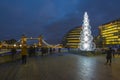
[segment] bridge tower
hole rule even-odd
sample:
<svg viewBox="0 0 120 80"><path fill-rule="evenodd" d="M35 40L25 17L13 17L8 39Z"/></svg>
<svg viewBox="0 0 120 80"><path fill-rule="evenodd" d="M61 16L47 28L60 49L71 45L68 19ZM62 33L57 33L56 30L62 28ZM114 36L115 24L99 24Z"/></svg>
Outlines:
<svg viewBox="0 0 120 80"><path fill-rule="evenodd" d="M38 38L38 46L41 47L42 47L43 42L42 44L42 38L43 38L41 34Z"/></svg>
<svg viewBox="0 0 120 80"><path fill-rule="evenodd" d="M22 46L28 44L26 43L27 41L27 37L24 35L22 35L21 40L21 44Z"/></svg>

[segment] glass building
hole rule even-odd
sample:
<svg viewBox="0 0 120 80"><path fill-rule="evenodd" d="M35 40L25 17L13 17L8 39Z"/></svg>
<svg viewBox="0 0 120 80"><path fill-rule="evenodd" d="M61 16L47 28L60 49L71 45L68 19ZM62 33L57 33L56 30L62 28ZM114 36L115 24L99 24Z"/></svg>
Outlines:
<svg viewBox="0 0 120 80"><path fill-rule="evenodd" d="M100 34L102 38L102 42L103 46L114 45L119 45L120 43L120 19L118 19L107 23L100 26L99 25Z"/></svg>
<svg viewBox="0 0 120 80"><path fill-rule="evenodd" d="M62 43L64 47L74 48L78 48L78 44L80 43L80 38L79 40L80 36L81 27L77 27L69 31L68 32L64 37Z"/></svg>

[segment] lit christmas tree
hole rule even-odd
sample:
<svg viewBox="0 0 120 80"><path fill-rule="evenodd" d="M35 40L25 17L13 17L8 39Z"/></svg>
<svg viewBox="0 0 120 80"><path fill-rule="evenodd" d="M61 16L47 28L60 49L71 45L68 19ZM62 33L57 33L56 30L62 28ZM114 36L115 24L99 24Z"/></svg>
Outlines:
<svg viewBox="0 0 120 80"><path fill-rule="evenodd" d="M91 34L91 29L90 31L91 27L89 24L89 20L88 17L87 12L85 12L84 17L82 28L82 30L80 34L80 43L79 47L81 51L93 51L95 48L95 43L93 43L93 38Z"/></svg>

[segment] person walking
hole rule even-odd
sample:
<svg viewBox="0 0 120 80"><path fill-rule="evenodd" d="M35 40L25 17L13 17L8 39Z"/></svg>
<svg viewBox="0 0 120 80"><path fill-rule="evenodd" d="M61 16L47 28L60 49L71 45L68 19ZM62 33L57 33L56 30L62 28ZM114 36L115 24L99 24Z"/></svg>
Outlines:
<svg viewBox="0 0 120 80"><path fill-rule="evenodd" d="M16 60L15 59L15 56L17 52L15 47L14 46L11 50L12 61Z"/></svg>
<svg viewBox="0 0 120 80"><path fill-rule="evenodd" d="M118 48L117 51L118 56L120 56L120 48Z"/></svg>
<svg viewBox="0 0 120 80"><path fill-rule="evenodd" d="M25 45L23 45L21 50L22 60L22 64L26 64L27 60L27 54L28 54L27 50L27 46Z"/></svg>
<svg viewBox="0 0 120 80"><path fill-rule="evenodd" d="M61 48L58 48L58 52L61 53Z"/></svg>
<svg viewBox="0 0 120 80"><path fill-rule="evenodd" d="M29 57L33 56L33 47L31 45L28 50L29 56Z"/></svg>
<svg viewBox="0 0 120 80"><path fill-rule="evenodd" d="M107 50L106 57L106 63L104 64L108 64L111 65L112 61L112 55L113 51L111 47Z"/></svg>

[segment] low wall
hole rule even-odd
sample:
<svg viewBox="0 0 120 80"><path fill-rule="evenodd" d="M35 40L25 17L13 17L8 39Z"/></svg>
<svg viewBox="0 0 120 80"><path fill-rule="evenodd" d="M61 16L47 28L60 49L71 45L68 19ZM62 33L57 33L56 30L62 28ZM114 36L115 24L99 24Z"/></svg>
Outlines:
<svg viewBox="0 0 120 80"><path fill-rule="evenodd" d="M2 63L14 61L21 58L21 57L20 53L16 53L13 58L11 54L4 53L4 55L0 55L0 65Z"/></svg>
<svg viewBox="0 0 120 80"><path fill-rule="evenodd" d="M86 56L92 56L101 55L102 54L101 51L81 51L78 49L70 49L70 51L68 52L81 55Z"/></svg>

